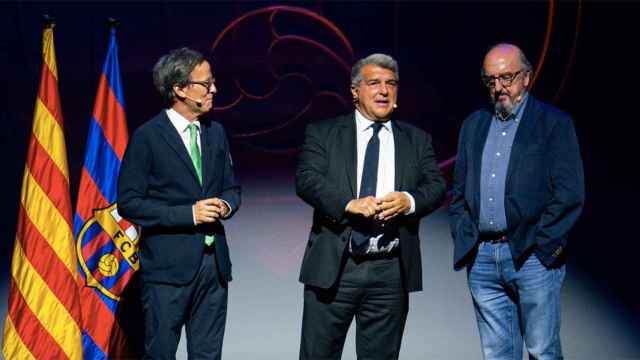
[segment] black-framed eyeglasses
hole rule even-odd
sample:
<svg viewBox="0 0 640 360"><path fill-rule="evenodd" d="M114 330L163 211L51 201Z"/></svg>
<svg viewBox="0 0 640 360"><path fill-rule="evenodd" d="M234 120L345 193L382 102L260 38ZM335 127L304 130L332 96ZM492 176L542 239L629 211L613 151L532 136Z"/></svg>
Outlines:
<svg viewBox="0 0 640 360"><path fill-rule="evenodd" d="M207 90L207 91L215 84L213 80L209 80L205 81L189 81L189 84L195 84L200 85L206 88Z"/></svg>
<svg viewBox="0 0 640 360"><path fill-rule="evenodd" d="M484 75L480 77L485 86L489 88L494 88L497 80L503 87L507 87L511 86L518 76L519 75L524 72L524 68L514 73L506 73L495 76L490 76Z"/></svg>

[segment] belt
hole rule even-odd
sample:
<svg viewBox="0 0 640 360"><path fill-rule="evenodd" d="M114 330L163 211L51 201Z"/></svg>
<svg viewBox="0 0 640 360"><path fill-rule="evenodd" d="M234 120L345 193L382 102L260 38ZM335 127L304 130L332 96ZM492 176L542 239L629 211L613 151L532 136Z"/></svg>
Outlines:
<svg viewBox="0 0 640 360"><path fill-rule="evenodd" d="M215 242L210 245L204 245L204 251L202 251L206 254L211 254L215 253Z"/></svg>
<svg viewBox="0 0 640 360"><path fill-rule="evenodd" d="M491 233L480 233L479 238L479 242L488 242L492 244L502 243L506 243L509 241L506 235L506 232L493 232Z"/></svg>
<svg viewBox="0 0 640 360"><path fill-rule="evenodd" d="M353 259L354 261L359 262L372 260L387 259L391 259L395 258L399 256L399 250L396 248L389 252L380 252L364 254L356 254L349 252L349 257Z"/></svg>

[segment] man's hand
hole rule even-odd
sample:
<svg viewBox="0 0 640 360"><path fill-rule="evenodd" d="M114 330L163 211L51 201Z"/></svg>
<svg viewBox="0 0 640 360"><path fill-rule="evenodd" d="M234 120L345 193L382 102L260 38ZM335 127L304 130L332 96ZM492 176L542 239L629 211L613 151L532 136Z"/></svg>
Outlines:
<svg viewBox="0 0 640 360"><path fill-rule="evenodd" d="M229 214L231 211L231 210L226 202L221 200L222 199L214 198L212 199L216 201L217 201L219 205L218 205L221 211L220 213L220 217L221 219L225 219Z"/></svg>
<svg viewBox="0 0 640 360"><path fill-rule="evenodd" d="M403 214L410 210L411 206L411 202L409 198L405 193L401 192L391 192L379 200L381 203L381 212L377 215L377 219L385 221L395 217Z"/></svg>
<svg viewBox="0 0 640 360"><path fill-rule="evenodd" d="M227 215L230 210L225 203L221 200L217 198L210 198L208 199L200 200L193 205L193 209L196 223L198 225L205 223L212 223L223 217Z"/></svg>
<svg viewBox="0 0 640 360"><path fill-rule="evenodd" d="M381 201L372 196L361 198L351 200L347 205L346 212L348 213L360 215L364 216L365 218L369 218L377 214L381 209Z"/></svg>

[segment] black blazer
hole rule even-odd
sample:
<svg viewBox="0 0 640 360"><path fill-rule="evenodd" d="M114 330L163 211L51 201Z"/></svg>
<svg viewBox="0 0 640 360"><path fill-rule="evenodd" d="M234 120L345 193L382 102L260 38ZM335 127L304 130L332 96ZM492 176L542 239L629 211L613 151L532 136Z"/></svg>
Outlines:
<svg viewBox="0 0 640 360"><path fill-rule="evenodd" d="M204 234L215 234L216 257L222 278L227 281L231 281L231 264L224 229L220 221L210 224L195 226L191 206L198 200L214 197L227 201L234 213L240 207L240 189L233 172L227 139L220 124L201 119L201 146L203 186L199 182L191 158L178 133L164 111L137 129L131 137L122 162L118 184L118 210L121 215L142 227L140 245L141 277L147 281L175 284L185 284L193 278L199 267L204 248Z"/></svg>
<svg viewBox="0 0 640 360"><path fill-rule="evenodd" d="M519 268L533 250L547 267L561 262L567 242L567 234L580 215L584 201L584 179L582 162L575 132L570 116L551 106L537 100L530 94L515 137L508 166L505 191L505 208L507 223L507 234L513 258ZM475 247L479 234L478 229L480 202L480 178L482 154L493 114L492 109L487 108L474 112L464 121L459 138L457 161L455 167L452 202L449 209L451 229L455 247L454 256L454 269L460 270L473 260Z"/></svg>
<svg viewBox="0 0 640 360"><path fill-rule="evenodd" d="M348 202L357 197L357 159L355 113L308 125L305 138L296 173L296 190L298 195L314 208L313 222L303 260L300 277L302 283L322 288L329 288L335 284L342 266L351 232L351 226L355 220L345 215L345 208ZM401 258L405 287L409 291L422 290L422 276L421 257L418 226L421 218L433 211L440 205L445 193L445 182L438 167L431 144L431 137L423 131L406 123L392 121L395 152L395 191L408 191L415 198L415 213L407 216L401 215L398 219L398 228Z"/></svg>

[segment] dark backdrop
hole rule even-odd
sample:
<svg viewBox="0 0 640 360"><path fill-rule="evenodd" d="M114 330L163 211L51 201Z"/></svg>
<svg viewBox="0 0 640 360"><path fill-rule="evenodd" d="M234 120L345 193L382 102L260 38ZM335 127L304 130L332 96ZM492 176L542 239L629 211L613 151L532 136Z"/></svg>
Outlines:
<svg viewBox="0 0 640 360"><path fill-rule="evenodd" d="M498 40L519 43L538 71L532 94L573 114L585 165L587 197L586 208L572 235L569 260L575 270L615 306L628 312L640 332L640 300L637 294L637 256L640 240L634 227L639 197L636 174L637 156L637 47L639 4L630 2L399 2L197 2L162 2L129 3L11 2L0 4L0 125L0 139L3 169L0 179L1 212L0 221L0 284L6 287L15 232L20 187L41 65L41 16L46 13L56 18L55 37L60 89L70 168L72 197L75 202L88 124L108 39L105 17L111 16L119 19L118 41L125 102L130 132L158 112L162 105L152 86L150 69L159 56L176 47L190 46L206 54L212 61L219 90L212 117L224 125L230 137L236 168L243 183L290 183L305 123L350 110L348 89L349 69L354 60L376 51L392 54L400 64L400 87L398 116L432 133L438 158L443 162L454 157L457 133L465 116L487 101L478 76L484 50Z"/></svg>

